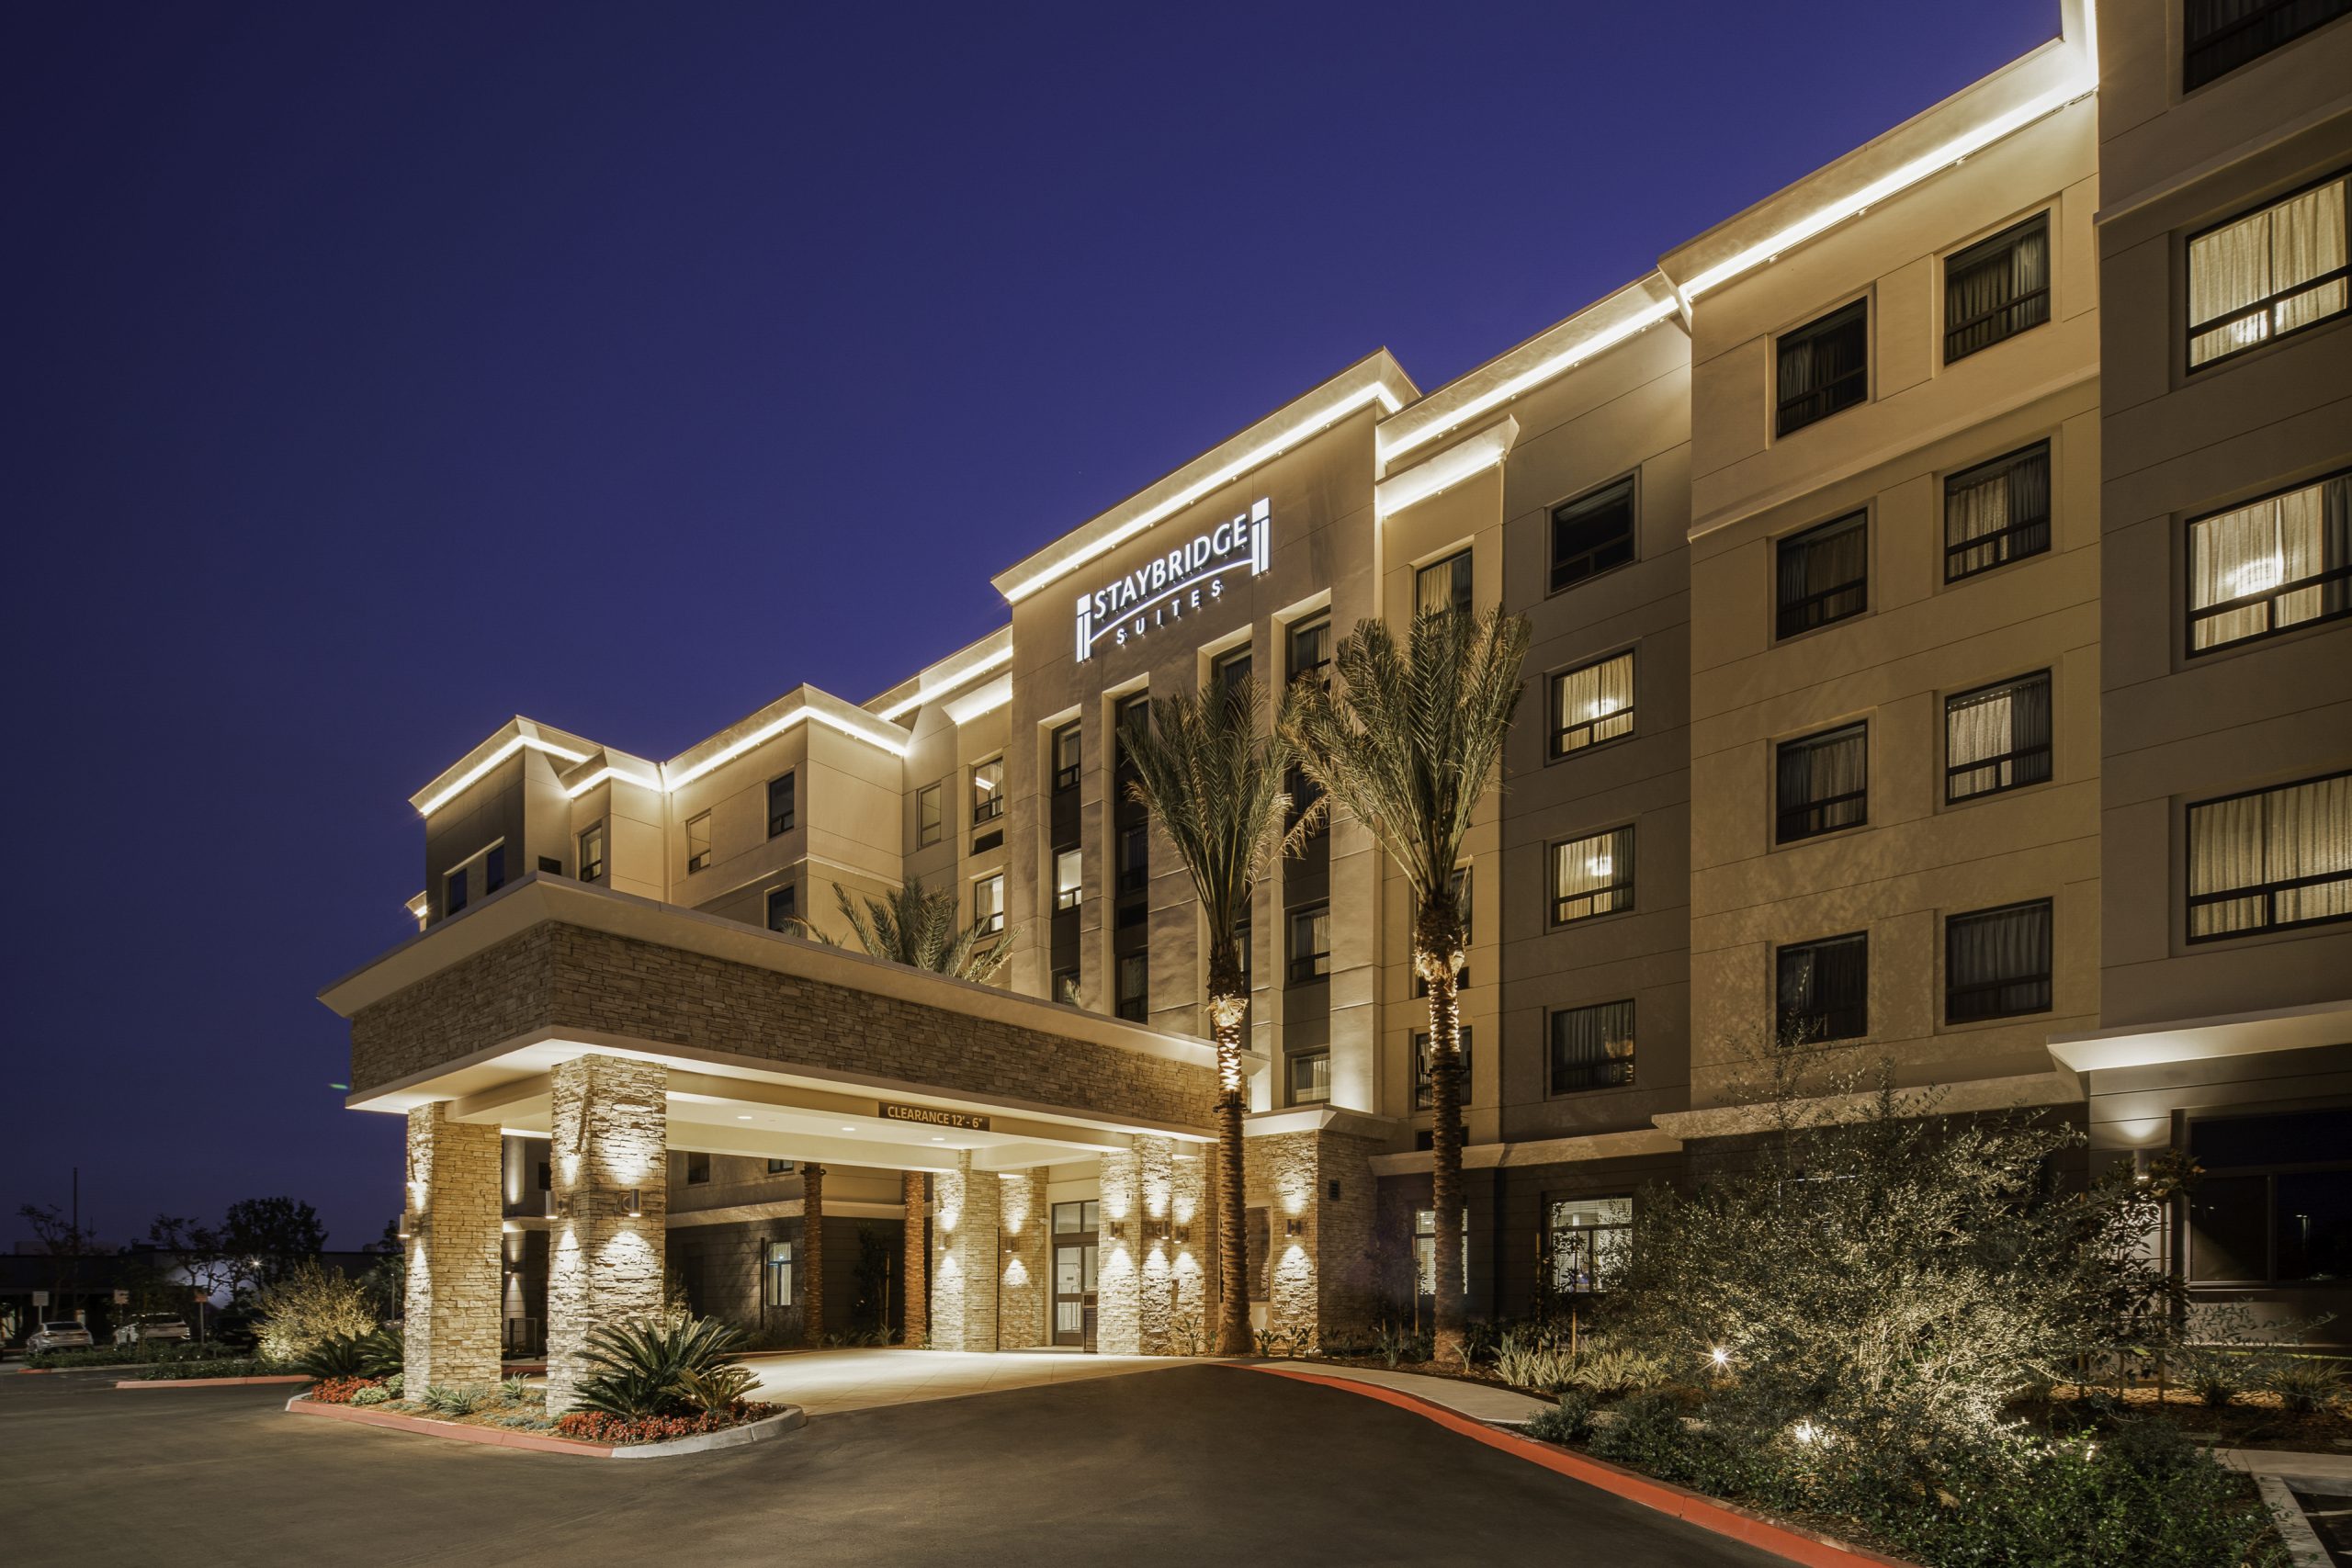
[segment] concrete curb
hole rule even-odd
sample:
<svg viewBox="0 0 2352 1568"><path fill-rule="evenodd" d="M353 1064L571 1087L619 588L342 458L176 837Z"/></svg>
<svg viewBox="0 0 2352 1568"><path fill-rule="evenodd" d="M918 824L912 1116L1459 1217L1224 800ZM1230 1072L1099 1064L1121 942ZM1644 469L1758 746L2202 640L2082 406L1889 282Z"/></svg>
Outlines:
<svg viewBox="0 0 2352 1568"><path fill-rule="evenodd" d="M1422 1397L1377 1385L1266 1365L1231 1364L1242 1370L1327 1386L1396 1405L1485 1444L1568 1477L1810 1568L1918 1568L1915 1564L1767 1517L1728 1503L1465 1416Z"/></svg>
<svg viewBox="0 0 2352 1568"><path fill-rule="evenodd" d="M272 1374L266 1375L222 1378L146 1380L117 1380L114 1385L118 1390L198 1388L267 1384L306 1383L317 1381L306 1374Z"/></svg>
<svg viewBox="0 0 2352 1568"><path fill-rule="evenodd" d="M289 1414L384 1427L438 1438L584 1457L648 1459L672 1457L747 1445L783 1436L805 1424L805 1412L797 1405L786 1405L778 1414L739 1427L658 1443L621 1445L598 1444L531 1432L469 1426L345 1405L318 1404L298 1394L285 1405Z"/></svg>
<svg viewBox="0 0 2352 1568"><path fill-rule="evenodd" d="M2332 1559L2285 1480L2272 1473L2255 1476L2264 1504L2278 1531L2292 1568L2330 1568Z"/></svg>

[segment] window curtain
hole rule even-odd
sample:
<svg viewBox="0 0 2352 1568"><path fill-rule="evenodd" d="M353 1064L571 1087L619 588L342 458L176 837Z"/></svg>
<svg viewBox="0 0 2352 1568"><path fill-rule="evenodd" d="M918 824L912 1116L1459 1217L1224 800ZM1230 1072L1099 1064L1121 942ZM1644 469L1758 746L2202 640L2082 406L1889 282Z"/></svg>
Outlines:
<svg viewBox="0 0 2352 1568"><path fill-rule="evenodd" d="M1553 1089L1558 1091L1627 1084L1633 1082L1634 1049L1634 1008L1629 1001L1566 1010L1554 1015L1553 1062Z"/></svg>
<svg viewBox="0 0 2352 1568"><path fill-rule="evenodd" d="M2334 876L2335 880L2304 887L2281 890L2276 897L2276 919L2280 924L2352 916L2352 773L2300 784L2270 793L2266 840L2267 881L2283 882L2309 876Z"/></svg>
<svg viewBox="0 0 2352 1568"><path fill-rule="evenodd" d="M2312 585L2193 621L2192 647L2200 650L2352 610L2352 577L2312 582L2328 572L2352 568L2352 473L2194 523L2190 530L2191 607L2196 611L2301 581Z"/></svg>
<svg viewBox="0 0 2352 1568"><path fill-rule="evenodd" d="M1951 771L1947 773L1949 800L2048 778L2052 698L2048 676L2041 673L1992 690L1954 698L1947 705L1947 763ZM2039 755L2019 757L2014 753L2039 751Z"/></svg>
<svg viewBox="0 0 2352 1568"><path fill-rule="evenodd" d="M1781 543L1778 555L1779 603L1782 616L1782 635L1837 618L1860 608L1858 591L1851 604L1833 591L1860 586L1867 577L1867 532L1862 516L1857 516Z"/></svg>
<svg viewBox="0 0 2352 1568"><path fill-rule="evenodd" d="M1953 1018L1985 1017L2047 1009L2049 1005L2052 967L2052 907L2046 903L1952 919L1947 922L1947 986L1953 995L1950 1010Z"/></svg>
<svg viewBox="0 0 2352 1568"><path fill-rule="evenodd" d="M1848 1037L1866 1032L1864 1016L1867 987L1867 940L1852 939L1783 949L1780 957L1779 1008L1783 1028L1795 1037L1781 1043Z"/></svg>
<svg viewBox="0 0 2352 1568"><path fill-rule="evenodd" d="M1779 807L1783 818L1795 811L1838 796L1859 794L1866 789L1866 732L1859 728L1816 740L1782 746L1778 756ZM1859 819L1861 801L1851 801L1805 824L1810 829Z"/></svg>
<svg viewBox="0 0 2352 1568"><path fill-rule="evenodd" d="M1599 664L1567 673L1555 682L1556 704L1555 726L1561 751L1572 750L1632 732L1634 656L1630 651Z"/></svg>
<svg viewBox="0 0 2352 1568"><path fill-rule="evenodd" d="M2046 290L2049 285L2049 250L2046 225L2036 223L1996 253L1947 272L1946 321L1953 328L1946 346L1947 360L1957 359L2048 319Z"/></svg>
<svg viewBox="0 0 2352 1568"><path fill-rule="evenodd" d="M1778 404L1782 412L1784 430L1832 412L1833 402L1822 394L1862 368L1867 344L1866 319L1860 305L1843 310L1812 327L1781 340L1777 366Z"/></svg>
<svg viewBox="0 0 2352 1568"><path fill-rule="evenodd" d="M2293 198L2273 209L2271 229L2273 288L2281 293L2301 288L2323 275L2346 267L2346 181L2339 180ZM2340 277L2282 300L2273 308L2273 332L2284 334L2346 309L2346 279Z"/></svg>
<svg viewBox="0 0 2352 1568"><path fill-rule="evenodd" d="M2346 267L2346 180L2337 179L2193 240L2189 244L2191 365L2201 365L2344 310L2347 303L2346 279L2341 277L2310 288L2314 278ZM2204 324L2267 301L2270 307L2206 331Z"/></svg>
<svg viewBox="0 0 2352 1568"><path fill-rule="evenodd" d="M2048 548L2051 483L2049 450L2046 443L2012 457L1952 477L1946 488L1947 581ZM1959 547L1976 538L1989 540L1985 545L1963 549ZM2004 540L1997 536L2014 525L2018 532Z"/></svg>
<svg viewBox="0 0 2352 1568"><path fill-rule="evenodd" d="M2230 890L2258 886L2264 879L2264 796L2254 795L2194 807L2189 813L2189 890L2192 897L2226 893ZM2189 913L2189 934L2201 937L2256 928L2267 922L2264 900L2257 897L2192 905Z"/></svg>
<svg viewBox="0 0 2352 1568"><path fill-rule="evenodd" d="M1612 832L1560 844L1555 851L1555 888L1558 919L1573 919L1610 912L1623 906L1625 890L1630 888L1633 876L1633 829L1622 829Z"/></svg>

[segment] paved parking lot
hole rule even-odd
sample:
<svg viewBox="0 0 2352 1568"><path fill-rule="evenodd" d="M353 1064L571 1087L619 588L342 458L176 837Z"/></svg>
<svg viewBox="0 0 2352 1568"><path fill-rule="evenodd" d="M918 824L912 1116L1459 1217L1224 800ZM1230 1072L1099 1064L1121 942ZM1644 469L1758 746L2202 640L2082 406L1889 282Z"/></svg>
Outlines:
<svg viewBox="0 0 2352 1568"><path fill-rule="evenodd" d="M896 1348L854 1348L821 1352L748 1357L744 1364L759 1377L753 1398L798 1404L812 1416L846 1411L1182 1368L1184 1362L1166 1357L1091 1355L1079 1351L1027 1351L1000 1354Z"/></svg>
<svg viewBox="0 0 2352 1568"><path fill-rule="evenodd" d="M907 1564L989 1562L1183 1568L1238 1562L1291 1564L1592 1564L1596 1568L1718 1568L1778 1561L1488 1449L1406 1412L1347 1393L1229 1368L1182 1364L1145 1375L1096 1377L820 1416L791 1438L739 1450L630 1464L458 1444L284 1415L285 1388L117 1392L107 1377L0 1375L0 1535L8 1562L151 1564L157 1562L579 1564L593 1562Z"/></svg>

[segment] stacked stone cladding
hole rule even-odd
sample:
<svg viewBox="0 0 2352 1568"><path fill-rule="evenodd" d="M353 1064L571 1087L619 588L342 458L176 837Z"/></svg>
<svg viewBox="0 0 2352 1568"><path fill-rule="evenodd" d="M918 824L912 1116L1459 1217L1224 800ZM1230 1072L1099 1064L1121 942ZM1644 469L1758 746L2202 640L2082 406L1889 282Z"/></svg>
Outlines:
<svg viewBox="0 0 2352 1568"><path fill-rule="evenodd" d="M1046 1176L1043 1169L999 1174L1001 1236L998 1317L998 1345L1006 1350L1050 1344L1049 1313L1053 1288L1049 1243L1050 1217Z"/></svg>
<svg viewBox="0 0 2352 1568"><path fill-rule="evenodd" d="M551 1180L555 1201L548 1292L548 1409L557 1415L572 1407L579 1384L592 1373L585 1359L586 1339L597 1326L653 1314L662 1302L666 1191L668 1069L661 1065L590 1054L560 1065L551 1075Z"/></svg>
<svg viewBox="0 0 2352 1568"><path fill-rule="evenodd" d="M958 1169L934 1175L933 1245L930 1298L932 1348L944 1349L985 1351L998 1349L1001 1204L1001 1184L999 1173L974 1169L967 1151L958 1156Z"/></svg>
<svg viewBox="0 0 2352 1568"><path fill-rule="evenodd" d="M501 1376L502 1141L498 1126L450 1121L446 1101L413 1108L408 1115L408 1212L410 1216L404 1317L404 1370L416 1387L488 1385Z"/></svg>

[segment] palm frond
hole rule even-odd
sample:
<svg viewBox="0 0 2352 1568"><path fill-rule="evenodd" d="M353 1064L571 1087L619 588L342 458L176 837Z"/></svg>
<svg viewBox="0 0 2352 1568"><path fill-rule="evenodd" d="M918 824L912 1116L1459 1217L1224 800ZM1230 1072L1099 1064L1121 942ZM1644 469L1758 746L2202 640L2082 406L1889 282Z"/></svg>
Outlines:
<svg viewBox="0 0 2352 1568"><path fill-rule="evenodd" d="M980 983L991 980L1012 958L1021 928L988 933L977 923L962 926L957 897L953 888L929 889L916 877L878 898L855 899L841 884L833 885L837 907L864 951L874 957ZM817 940L830 942L834 940L800 922Z"/></svg>

